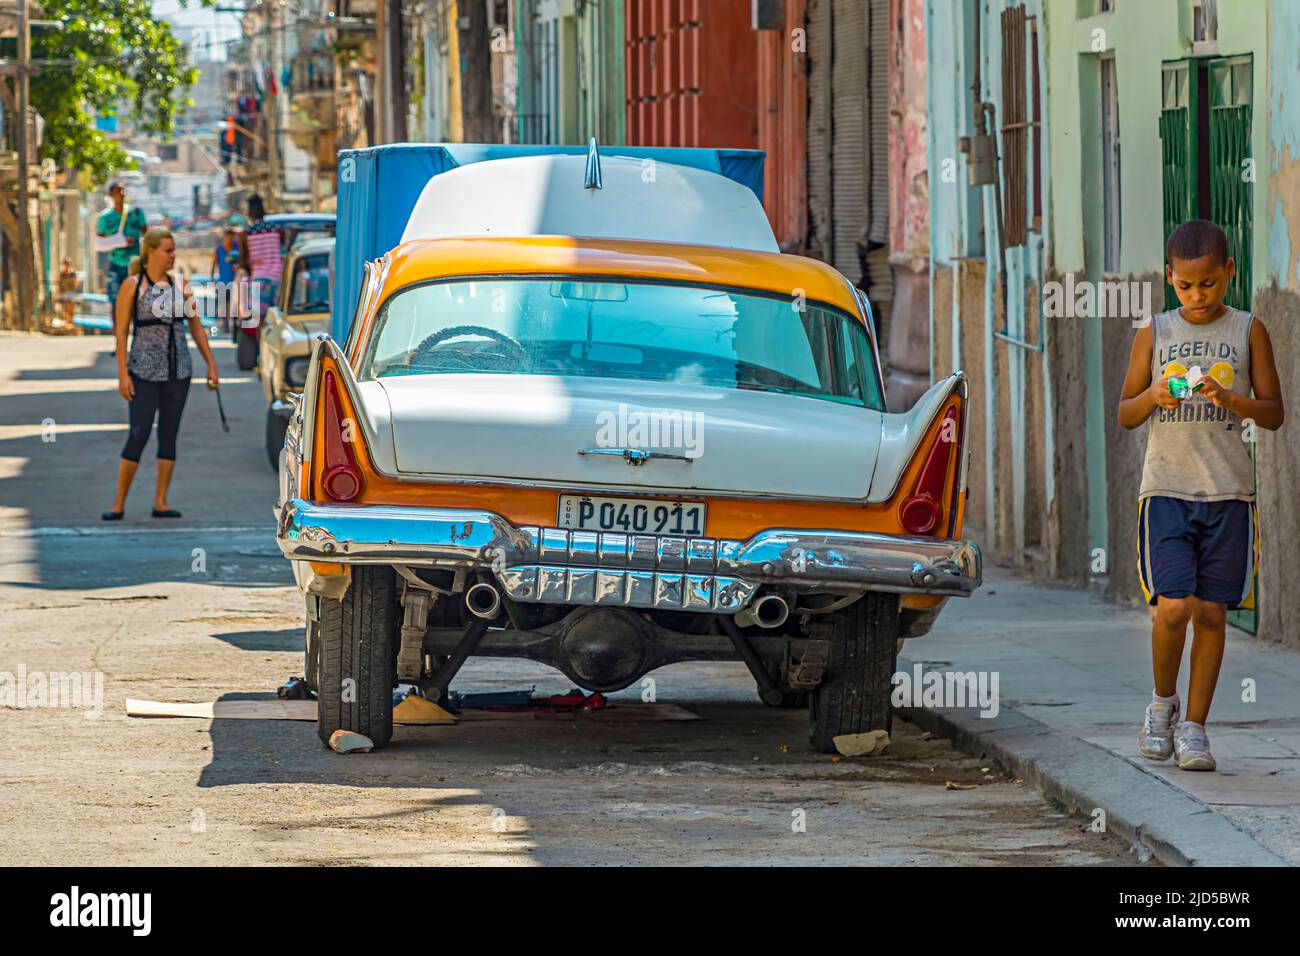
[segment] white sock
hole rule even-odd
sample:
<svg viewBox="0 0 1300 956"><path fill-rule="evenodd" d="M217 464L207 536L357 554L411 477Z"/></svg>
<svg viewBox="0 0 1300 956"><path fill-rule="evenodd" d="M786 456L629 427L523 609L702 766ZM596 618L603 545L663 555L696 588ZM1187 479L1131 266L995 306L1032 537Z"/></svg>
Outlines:
<svg viewBox="0 0 1300 956"><path fill-rule="evenodd" d="M1168 697L1163 697L1161 696L1153 690L1152 700L1155 702L1170 705L1177 705L1179 702L1179 698L1177 692Z"/></svg>

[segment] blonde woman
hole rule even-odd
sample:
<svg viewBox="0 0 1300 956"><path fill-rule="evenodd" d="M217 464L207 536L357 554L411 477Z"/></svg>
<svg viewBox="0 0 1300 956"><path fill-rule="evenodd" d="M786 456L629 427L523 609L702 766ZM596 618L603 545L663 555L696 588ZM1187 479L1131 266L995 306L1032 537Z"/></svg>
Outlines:
<svg viewBox="0 0 1300 956"><path fill-rule="evenodd" d="M158 420L157 481L152 514L155 518L180 518L182 513L169 507L167 497L175 463L177 435L190 384L192 364L184 328L186 323L207 365L207 382L211 388L218 384L217 370L204 327L188 291L170 275L177 255L174 239L167 229L155 227L144 233L141 255L131 262L128 277L123 281L115 303L116 353L120 393L129 404L129 434L120 459L115 501L111 510L102 514L103 521L122 519L126 500L156 416ZM128 334L134 329L128 349Z"/></svg>

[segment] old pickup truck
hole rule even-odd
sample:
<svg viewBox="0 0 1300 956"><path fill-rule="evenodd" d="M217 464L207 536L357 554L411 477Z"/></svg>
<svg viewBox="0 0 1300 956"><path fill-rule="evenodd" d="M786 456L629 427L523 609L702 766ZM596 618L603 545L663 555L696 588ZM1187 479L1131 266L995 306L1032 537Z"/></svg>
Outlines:
<svg viewBox="0 0 1300 956"><path fill-rule="evenodd" d="M596 149L496 148L459 164L452 146L434 162L423 153L343 152L340 164L357 163L340 196L333 335L318 335L281 455L277 540L305 597L307 676L319 693L319 736L350 728L385 746L391 738L394 688L402 684L438 701L470 655L526 657L556 667L584 690L616 692L669 662L742 660L767 704L807 706L812 747L832 752L836 735L890 728L892 678L899 639L925 634L947 598L967 596L982 583L980 549L963 537L968 389L961 373L938 380L908 412L887 412L871 309L857 288L823 262L780 253L761 205L761 154L704 150ZM413 179L382 168L405 157L433 170L405 200L387 191Z"/></svg>

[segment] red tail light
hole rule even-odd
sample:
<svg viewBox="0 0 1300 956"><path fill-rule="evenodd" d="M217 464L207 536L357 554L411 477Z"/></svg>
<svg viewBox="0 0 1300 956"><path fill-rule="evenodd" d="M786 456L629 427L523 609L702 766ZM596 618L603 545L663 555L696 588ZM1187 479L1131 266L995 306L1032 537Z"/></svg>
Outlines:
<svg viewBox="0 0 1300 956"><path fill-rule="evenodd" d="M325 395L324 408L322 489L331 499L342 502L351 501L359 495L364 485L363 477L348 439L356 436L345 436L343 408L335 373L327 369L324 373L324 387Z"/></svg>
<svg viewBox="0 0 1300 956"><path fill-rule="evenodd" d="M899 518L905 529L914 535L929 535L935 532L943 517L942 499L953 454L957 441L958 407L952 404L946 411L940 424L938 435L930 449L929 454L909 495L899 507Z"/></svg>

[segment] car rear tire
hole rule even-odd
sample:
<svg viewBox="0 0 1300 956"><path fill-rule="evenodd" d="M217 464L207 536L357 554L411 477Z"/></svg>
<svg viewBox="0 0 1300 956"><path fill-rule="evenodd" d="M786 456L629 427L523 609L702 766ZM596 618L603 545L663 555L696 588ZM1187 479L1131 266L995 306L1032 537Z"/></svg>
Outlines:
<svg viewBox="0 0 1300 956"><path fill-rule="evenodd" d="M321 599L319 615L319 669L318 734L324 743L339 729L357 732L370 738L376 748L385 746L392 736L392 693L396 683L395 632L398 622L395 575L390 567L353 565L351 581L343 600Z"/></svg>
<svg viewBox="0 0 1300 956"><path fill-rule="evenodd" d="M895 667L898 624L898 596L869 591L861 600L828 616L832 627L826 672L822 682L809 696L810 744L818 752L835 753L834 736L892 729L892 680Z"/></svg>
<svg viewBox="0 0 1300 956"><path fill-rule="evenodd" d="M320 650L319 623L309 618L306 623L305 632L304 657L304 679L309 690L314 694L319 695L320 675Z"/></svg>
<svg viewBox="0 0 1300 956"><path fill-rule="evenodd" d="M265 435L266 449L271 469L278 473L279 467L279 457L284 445L288 424L288 419L275 413L269 406L266 413Z"/></svg>
<svg viewBox="0 0 1300 956"><path fill-rule="evenodd" d="M239 369L244 371L251 370L256 364L258 349L257 337L241 331L238 336L236 345L237 351L237 364Z"/></svg>

